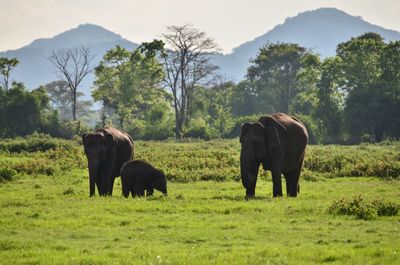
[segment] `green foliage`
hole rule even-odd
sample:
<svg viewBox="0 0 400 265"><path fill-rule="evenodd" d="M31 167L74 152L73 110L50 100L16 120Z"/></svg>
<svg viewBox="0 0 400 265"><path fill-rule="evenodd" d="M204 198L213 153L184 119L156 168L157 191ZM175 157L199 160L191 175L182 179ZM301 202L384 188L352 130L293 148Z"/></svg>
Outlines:
<svg viewBox="0 0 400 265"><path fill-rule="evenodd" d="M357 219L370 220L375 219L377 215L372 203L366 202L364 198L360 195L350 198L344 198L334 201L330 206L327 211L329 214L342 215L354 215Z"/></svg>
<svg viewBox="0 0 400 265"><path fill-rule="evenodd" d="M227 82L213 87L206 92L206 98L208 98L208 102L207 111L209 117L208 122L210 129L215 132L213 137L221 138L228 134L232 129L234 125L232 114L232 106L230 105L232 100L232 92L234 85L232 82Z"/></svg>
<svg viewBox="0 0 400 265"><path fill-rule="evenodd" d="M72 142L55 138L50 137L49 135L38 133L34 133L34 134L27 136L23 138L21 137L17 138L3 139L0 142L0 151L4 151L12 153L29 152L36 152L41 151L43 152L51 149L55 149L58 147L66 148L70 148L74 145Z"/></svg>
<svg viewBox="0 0 400 265"><path fill-rule="evenodd" d="M17 173L17 171L13 169L6 167L1 167L0 170L0 183L8 181L11 181Z"/></svg>
<svg viewBox="0 0 400 265"><path fill-rule="evenodd" d="M354 215L357 219L370 220L374 219L378 216L396 216L400 207L400 204L392 202L388 202L378 199L374 199L373 201L369 201L360 195L350 198L344 198L334 201L329 207L327 211L329 214L340 215Z"/></svg>
<svg viewBox="0 0 400 265"><path fill-rule="evenodd" d="M193 119L190 121L190 125L184 128L183 133L183 137L188 138L198 138L208 140L211 138L211 134L209 126L208 127L206 123L203 119L199 118L197 119Z"/></svg>
<svg viewBox="0 0 400 265"><path fill-rule="evenodd" d="M234 124L232 129L229 133L225 135L228 138L233 138L238 137L240 136L241 128L242 125L247 122L255 122L263 115L259 114L254 114L252 115L235 117L233 120Z"/></svg>
<svg viewBox="0 0 400 265"><path fill-rule="evenodd" d="M296 96L300 91L297 76L303 65L309 65L311 60L305 60L304 58L310 56L310 52L297 44L289 43L269 43L260 49L256 58L252 60L252 64L248 69L247 75L249 79L255 87L256 94L261 97L262 94L267 95L273 98L272 102L274 111L289 113L289 107Z"/></svg>
<svg viewBox="0 0 400 265"><path fill-rule="evenodd" d="M373 206L377 209L377 212L378 216L396 216L398 213L400 209L400 204L391 201L387 201L379 200L376 199L372 201Z"/></svg>
<svg viewBox="0 0 400 265"><path fill-rule="evenodd" d="M48 103L48 98L44 90L40 88L32 91L27 91L22 83L13 83L13 85L9 90L4 92L0 91L0 124L2 124L0 131L0 136L12 137L13 136L22 136L33 133L35 130L43 132L48 124L48 119L49 115L47 111Z"/></svg>
<svg viewBox="0 0 400 265"><path fill-rule="evenodd" d="M396 179L400 177L400 162L398 154L398 144L387 146L370 145L352 146L310 146L309 145L304 163L304 167L313 172L322 174L327 177L346 177L350 176L354 177L365 176L372 176L384 179Z"/></svg>
<svg viewBox="0 0 400 265"><path fill-rule="evenodd" d="M0 90L5 91L5 92L9 90L10 80L10 73L12 69L16 67L16 65L20 62L15 58L0 57L0 71L1 77L0 86Z"/></svg>
<svg viewBox="0 0 400 265"><path fill-rule="evenodd" d="M119 124L123 129L131 120L140 120L147 122L145 118L151 116L148 112L154 112L154 106L161 104L168 109L168 105L164 104L169 95L161 88L161 81L164 75L163 69L161 64L157 59L157 52L158 42L156 43L145 43L133 51L130 52L119 46L107 51L95 72L96 76L95 84L96 88L92 94L93 98L97 101L102 101L105 109L110 108L114 110L118 116Z"/></svg>

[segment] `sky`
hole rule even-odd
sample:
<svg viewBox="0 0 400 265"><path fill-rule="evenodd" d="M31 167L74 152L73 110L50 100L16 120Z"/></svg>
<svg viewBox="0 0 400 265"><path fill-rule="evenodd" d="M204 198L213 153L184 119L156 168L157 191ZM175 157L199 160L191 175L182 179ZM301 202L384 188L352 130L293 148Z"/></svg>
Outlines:
<svg viewBox="0 0 400 265"><path fill-rule="evenodd" d="M294 16L298 13L323 7L334 7L355 16L360 16L366 21L390 29L400 31L400 0L254 0L0 0L0 51L15 49L27 45L35 39L51 37L81 24L88 23L96 24L121 35L128 40L138 43L151 40L160 36L165 31L167 26L189 23L204 31L216 41L224 53L230 52L232 48L263 34L270 30L275 26L284 22L285 18Z"/></svg>

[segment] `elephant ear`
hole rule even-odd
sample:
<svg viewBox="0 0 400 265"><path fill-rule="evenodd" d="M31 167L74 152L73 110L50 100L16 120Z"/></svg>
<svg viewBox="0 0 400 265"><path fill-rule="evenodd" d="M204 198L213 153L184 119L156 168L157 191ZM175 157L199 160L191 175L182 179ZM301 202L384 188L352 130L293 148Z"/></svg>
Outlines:
<svg viewBox="0 0 400 265"><path fill-rule="evenodd" d="M106 133L108 134L105 134L106 145L107 149L112 149L114 145L115 141L114 142L114 138L112 134Z"/></svg>
<svg viewBox="0 0 400 265"><path fill-rule="evenodd" d="M84 141L87 135L85 132L82 136L82 142L84 145Z"/></svg>
<svg viewBox="0 0 400 265"><path fill-rule="evenodd" d="M243 140L243 136L248 132L251 127L251 123L244 123L241 128L240 140L241 144Z"/></svg>
<svg viewBox="0 0 400 265"><path fill-rule="evenodd" d="M267 145L269 149L273 149L276 147L280 146L280 138L277 130L275 127L269 126L270 127L266 127L267 135Z"/></svg>
<svg viewBox="0 0 400 265"><path fill-rule="evenodd" d="M269 115L265 116L264 116L259 119L259 122L265 126L266 127L274 127L278 129L281 133L286 133L286 128L283 124L278 121L273 117Z"/></svg>

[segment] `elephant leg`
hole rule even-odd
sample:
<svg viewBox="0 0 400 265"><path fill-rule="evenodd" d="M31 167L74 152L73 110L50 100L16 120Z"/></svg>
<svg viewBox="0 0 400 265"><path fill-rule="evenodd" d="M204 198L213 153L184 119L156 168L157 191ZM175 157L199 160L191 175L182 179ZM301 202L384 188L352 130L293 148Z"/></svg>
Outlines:
<svg viewBox="0 0 400 265"><path fill-rule="evenodd" d="M154 188L152 187L148 188L146 190L146 196L148 197L152 196L154 192Z"/></svg>
<svg viewBox="0 0 400 265"><path fill-rule="evenodd" d="M113 167L112 166L110 163L106 163L103 167L101 171L101 187L102 191L101 195L104 196L111 196L112 194L112 190L114 182L115 177L112 174Z"/></svg>
<svg viewBox="0 0 400 265"><path fill-rule="evenodd" d="M122 186L122 193L125 198L128 198L129 196L130 190L128 186L128 185L123 183Z"/></svg>
<svg viewBox="0 0 400 265"><path fill-rule="evenodd" d="M89 177L89 181L90 193L90 197L94 196L95 194L95 183L96 185L95 177Z"/></svg>
<svg viewBox="0 0 400 265"><path fill-rule="evenodd" d="M254 173L248 173L246 178L242 178L242 183L246 190L246 198L250 199L255 197L255 192L258 174L258 165L255 171L254 169Z"/></svg>
<svg viewBox="0 0 400 265"><path fill-rule="evenodd" d="M97 190L99 195L102 196L103 194L103 188L101 178L99 174L97 177L96 175L95 185L96 183Z"/></svg>
<svg viewBox="0 0 400 265"><path fill-rule="evenodd" d="M115 177L113 176L111 176L111 179L108 191L107 191L110 196L112 196L113 188L115 180Z"/></svg>
<svg viewBox="0 0 400 265"><path fill-rule="evenodd" d="M134 188L134 192L136 196L141 197L142 197L146 194L143 193L145 193L145 189L143 185L137 184L136 184Z"/></svg>
<svg viewBox="0 0 400 265"><path fill-rule="evenodd" d="M272 174L273 188L273 197L277 197L282 196L282 190L281 175L281 171L279 170L272 170Z"/></svg>
<svg viewBox="0 0 400 265"><path fill-rule="evenodd" d="M300 189L299 184L299 179L301 168L300 166L299 168L298 168L287 173L285 173L286 182L287 192L287 196L294 197L296 197Z"/></svg>

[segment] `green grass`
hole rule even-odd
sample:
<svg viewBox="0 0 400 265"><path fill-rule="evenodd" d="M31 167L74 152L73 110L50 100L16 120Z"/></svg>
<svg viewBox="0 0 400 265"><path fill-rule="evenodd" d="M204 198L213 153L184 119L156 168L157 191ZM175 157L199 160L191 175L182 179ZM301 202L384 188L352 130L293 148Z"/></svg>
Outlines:
<svg viewBox="0 0 400 265"><path fill-rule="evenodd" d="M3 152L0 156L0 167L13 169L22 164L30 165L17 172L13 179L0 184L0 264L400 264L400 216L377 216L370 220L359 219L355 216L330 214L328 210L336 202L350 198L362 197L366 202L387 201L397 204L400 198L400 182L397 175L347 177L343 172L359 162L358 158L368 161L381 157L385 158L375 163L383 163L389 158L392 166L399 162L399 145L350 147L324 146L311 146L306 161L314 161L306 171L308 181L301 180L301 192L298 198L271 198L272 186L268 174L264 173L257 186L255 200L244 200L244 190L238 178L238 140L183 143L167 142L137 142L135 146L137 158L144 158L164 170L169 178L168 188L169 196L165 198L156 192L154 198L126 199L121 196L121 180L117 179L113 197L88 197L88 180L83 153L78 145L71 143L71 148L29 152ZM47 175L39 170L28 172L37 159L55 170ZM341 167L322 171L323 166L335 164Z"/></svg>

